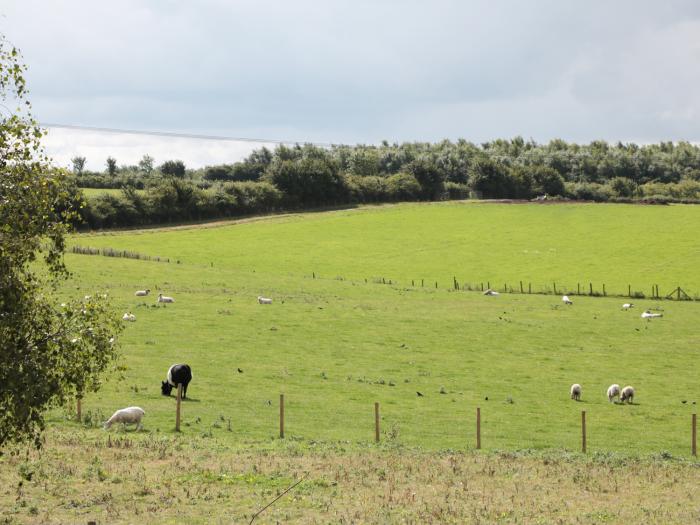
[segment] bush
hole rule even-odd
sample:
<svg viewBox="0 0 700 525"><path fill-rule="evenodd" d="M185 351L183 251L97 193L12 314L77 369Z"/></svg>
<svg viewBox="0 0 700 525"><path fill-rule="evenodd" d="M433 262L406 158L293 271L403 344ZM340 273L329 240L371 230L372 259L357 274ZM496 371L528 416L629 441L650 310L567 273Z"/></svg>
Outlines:
<svg viewBox="0 0 700 525"><path fill-rule="evenodd" d="M387 186L388 198L394 201L413 201L421 199L422 190L421 186L413 175L409 173L398 173L387 178L386 182Z"/></svg>

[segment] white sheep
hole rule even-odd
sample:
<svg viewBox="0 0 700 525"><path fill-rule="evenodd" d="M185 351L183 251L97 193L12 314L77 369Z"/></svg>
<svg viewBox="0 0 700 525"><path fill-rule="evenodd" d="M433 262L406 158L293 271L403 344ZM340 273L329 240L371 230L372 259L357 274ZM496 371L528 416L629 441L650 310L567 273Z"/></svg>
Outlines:
<svg viewBox="0 0 700 525"><path fill-rule="evenodd" d="M487 289L483 294L483 295L490 296L496 296L500 295L499 292L495 291L491 289Z"/></svg>
<svg viewBox="0 0 700 525"><path fill-rule="evenodd" d="M157 303L175 303L174 298L166 296L163 296L162 293L158 295Z"/></svg>
<svg viewBox="0 0 700 525"><path fill-rule="evenodd" d="M570 389L571 400L572 399L578 401L580 401L582 390L582 388L580 384L573 384Z"/></svg>
<svg viewBox="0 0 700 525"><path fill-rule="evenodd" d="M628 310L634 307L634 304L632 303L626 303L622 305L622 309L624 310Z"/></svg>
<svg viewBox="0 0 700 525"><path fill-rule="evenodd" d="M136 321L136 317L134 314L126 312L122 317L122 320L130 322L132 322Z"/></svg>
<svg viewBox="0 0 700 525"><path fill-rule="evenodd" d="M607 390L607 395L609 402L614 402L614 399L619 396L620 392L620 386L617 384L612 384Z"/></svg>
<svg viewBox="0 0 700 525"><path fill-rule="evenodd" d="M273 300L271 298L267 298L260 296L259 295L257 299L259 304L272 304Z"/></svg>
<svg viewBox="0 0 700 525"><path fill-rule="evenodd" d="M622 389L620 396L620 400L623 404L626 400L627 403L631 403L633 402L634 394L634 388L631 386L627 386Z"/></svg>
<svg viewBox="0 0 700 525"><path fill-rule="evenodd" d="M135 296L145 296L149 295L150 291L150 289L145 289L147 290L139 290L135 292Z"/></svg>
<svg viewBox="0 0 700 525"><path fill-rule="evenodd" d="M653 313L649 310L645 310L641 315L641 318L647 319L663 317L663 314L659 313Z"/></svg>
<svg viewBox="0 0 700 525"><path fill-rule="evenodd" d="M562 300L565 304L570 305L574 304L573 303L568 296L569 295L564 295L562 298Z"/></svg>
<svg viewBox="0 0 700 525"><path fill-rule="evenodd" d="M134 406L118 410L114 413L104 425L105 430L109 429L114 423L120 423L125 425L130 424L136 424L138 429L142 428L141 422L142 418L145 414L145 411L139 407Z"/></svg>

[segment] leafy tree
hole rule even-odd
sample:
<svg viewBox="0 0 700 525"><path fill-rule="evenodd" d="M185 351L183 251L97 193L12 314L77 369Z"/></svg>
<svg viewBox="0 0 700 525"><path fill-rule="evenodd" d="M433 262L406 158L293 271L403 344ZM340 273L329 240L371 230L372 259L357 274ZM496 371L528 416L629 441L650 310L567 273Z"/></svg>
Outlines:
<svg viewBox="0 0 700 525"><path fill-rule="evenodd" d="M146 153L138 163L138 168L147 175L151 174L154 168L154 164L155 160L154 158L147 154Z"/></svg>
<svg viewBox="0 0 700 525"><path fill-rule="evenodd" d="M414 160L409 166L409 172L413 175L420 185L422 189L423 198L431 200L439 200L444 195L444 176L437 168L434 162L425 155Z"/></svg>
<svg viewBox="0 0 700 525"><path fill-rule="evenodd" d="M24 76L26 69L17 50L0 34L0 100L19 101L23 109L0 121L0 363L0 446L30 439L39 447L45 410L99 387L101 375L116 358L114 338L119 328L118 320L109 310L104 296L98 294L62 303L56 297L56 285L69 274L63 264L64 236L76 214L75 192L70 186L68 174L51 166L39 142L44 133L31 116Z"/></svg>
<svg viewBox="0 0 700 525"><path fill-rule="evenodd" d="M84 170L86 162L86 157L76 156L71 159L73 167L73 172L78 175L82 174Z"/></svg>
<svg viewBox="0 0 700 525"><path fill-rule="evenodd" d="M186 170L185 165L181 160L169 160L160 165L160 170L162 174L167 176L180 178L184 178Z"/></svg>
<svg viewBox="0 0 700 525"><path fill-rule="evenodd" d="M117 170L117 160L110 156L106 159L107 173L112 177L116 176Z"/></svg>

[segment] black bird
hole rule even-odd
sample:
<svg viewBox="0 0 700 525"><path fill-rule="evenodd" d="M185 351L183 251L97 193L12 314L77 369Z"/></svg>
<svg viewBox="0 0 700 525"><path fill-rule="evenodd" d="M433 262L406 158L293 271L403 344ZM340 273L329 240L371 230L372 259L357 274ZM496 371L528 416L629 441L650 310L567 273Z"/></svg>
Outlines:
<svg viewBox="0 0 700 525"><path fill-rule="evenodd" d="M241 368L237 368L237 370L239 373L243 373L243 370Z"/></svg>
<svg viewBox="0 0 700 525"><path fill-rule="evenodd" d="M687 400L682 400L681 402L684 404L688 403L687 402Z"/></svg>
<svg viewBox="0 0 700 525"><path fill-rule="evenodd" d="M485 401L488 401L488 396L486 396L485 399Z"/></svg>
<svg viewBox="0 0 700 525"><path fill-rule="evenodd" d="M417 391L416 392L416 393L418 397L422 397L424 396L421 392Z"/></svg>

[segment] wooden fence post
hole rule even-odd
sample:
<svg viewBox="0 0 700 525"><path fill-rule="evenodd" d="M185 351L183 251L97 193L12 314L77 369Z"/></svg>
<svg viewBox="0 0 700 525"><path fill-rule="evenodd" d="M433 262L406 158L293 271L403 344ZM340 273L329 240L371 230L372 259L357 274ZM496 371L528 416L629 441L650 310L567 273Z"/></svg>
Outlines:
<svg viewBox="0 0 700 525"><path fill-rule="evenodd" d="M424 287L424 279L421 279L421 286Z"/></svg>
<svg viewBox="0 0 700 525"><path fill-rule="evenodd" d="M284 439L284 394L280 394L279 418L280 434L280 439Z"/></svg>
<svg viewBox="0 0 700 525"><path fill-rule="evenodd" d="M632 285L628 284L628 297L631 297L631 286Z"/></svg>
<svg viewBox="0 0 700 525"><path fill-rule="evenodd" d="M581 295L580 288L580 283L577 283L577 295Z"/></svg>
<svg viewBox="0 0 700 525"><path fill-rule="evenodd" d="M492 288L490 286L490 282L487 281L487 289L488 289Z"/></svg>
<svg viewBox="0 0 700 525"><path fill-rule="evenodd" d="M581 412L581 420L582 442L582 453L586 453L587 449L586 432L586 412L585 410Z"/></svg>
<svg viewBox="0 0 700 525"><path fill-rule="evenodd" d="M593 289L592 284L593 283L589 282L589 295L592 296L593 294Z"/></svg>
<svg viewBox="0 0 700 525"><path fill-rule="evenodd" d="M176 432L180 432L181 414L181 406L182 388L182 384L178 383L177 387L176 406L176 426L175 428Z"/></svg>
<svg viewBox="0 0 700 525"><path fill-rule="evenodd" d="M480 407L477 407L476 412L476 447L477 449L481 449L481 420Z"/></svg>
<svg viewBox="0 0 700 525"><path fill-rule="evenodd" d="M81 398L77 396L76 403L76 420L79 422L83 421L82 420L82 415Z"/></svg>
<svg viewBox="0 0 700 525"><path fill-rule="evenodd" d="M606 295L606 290L604 282L602 286L603 294L605 297Z"/></svg>
<svg viewBox="0 0 700 525"><path fill-rule="evenodd" d="M375 442L379 443L380 439L380 422L379 407L379 403L375 401L375 407L374 405L375 411Z"/></svg>
<svg viewBox="0 0 700 525"><path fill-rule="evenodd" d="M531 283L529 283L528 288L528 293L530 294L532 293L531 288Z"/></svg>
<svg viewBox="0 0 700 525"><path fill-rule="evenodd" d="M691 425L692 429L691 432L692 437L691 438L691 451L693 456L696 457L697 455L697 448L696 444L697 432L697 415L692 413L692 420Z"/></svg>
<svg viewBox="0 0 700 525"><path fill-rule="evenodd" d="M556 282L553 282L553 286L554 294L557 295Z"/></svg>
<svg viewBox="0 0 700 525"><path fill-rule="evenodd" d="M521 280L520 283L520 293L523 294L524 292L523 286L523 282Z"/></svg>

